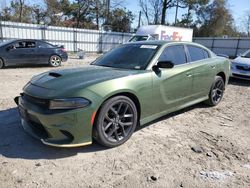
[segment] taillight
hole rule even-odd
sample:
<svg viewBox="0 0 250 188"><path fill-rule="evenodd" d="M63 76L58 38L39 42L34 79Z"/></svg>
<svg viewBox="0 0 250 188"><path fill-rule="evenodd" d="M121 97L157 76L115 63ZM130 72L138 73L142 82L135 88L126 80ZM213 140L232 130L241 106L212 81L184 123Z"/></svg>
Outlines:
<svg viewBox="0 0 250 188"><path fill-rule="evenodd" d="M63 52L66 52L66 49L65 48L61 48L62 53Z"/></svg>

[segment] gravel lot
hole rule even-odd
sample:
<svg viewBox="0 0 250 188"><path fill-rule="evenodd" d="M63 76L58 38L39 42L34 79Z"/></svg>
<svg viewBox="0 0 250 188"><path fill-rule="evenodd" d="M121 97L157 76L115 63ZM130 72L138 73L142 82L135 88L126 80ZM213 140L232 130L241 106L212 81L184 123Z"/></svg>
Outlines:
<svg viewBox="0 0 250 188"><path fill-rule="evenodd" d="M91 146L67 149L48 147L27 135L21 128L19 117L13 98L19 94L23 86L29 81L32 76L54 68L42 66L38 67L7 68L0 71L0 187L68 187L126 187L130 188L151 187L200 187L250 187L250 82L233 79L228 86L222 102L216 107L210 108L203 104L199 104L161 118L137 130L128 142L118 148L106 149L95 143ZM90 54L85 60L71 59L60 68L83 66L96 58Z"/></svg>

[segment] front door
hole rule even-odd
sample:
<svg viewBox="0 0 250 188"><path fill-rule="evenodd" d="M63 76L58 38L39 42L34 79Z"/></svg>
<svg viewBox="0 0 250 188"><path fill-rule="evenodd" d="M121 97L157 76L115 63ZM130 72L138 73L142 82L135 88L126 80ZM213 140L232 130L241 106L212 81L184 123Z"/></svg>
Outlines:
<svg viewBox="0 0 250 188"><path fill-rule="evenodd" d="M155 72L153 78L153 87L155 106L155 110L157 113L162 112L172 111L180 107L189 101L190 101L192 93L192 73L190 68L190 64L187 62L187 58L184 47L183 45L174 45L168 47L164 50L159 58L158 62L161 61L170 61L175 64L173 68L161 68L159 72Z"/></svg>
<svg viewBox="0 0 250 188"><path fill-rule="evenodd" d="M9 48L7 52L6 51L7 55L8 63L11 65L27 64L31 64L35 63L37 59L36 54L36 43L32 41L19 41L17 42L12 44Z"/></svg>

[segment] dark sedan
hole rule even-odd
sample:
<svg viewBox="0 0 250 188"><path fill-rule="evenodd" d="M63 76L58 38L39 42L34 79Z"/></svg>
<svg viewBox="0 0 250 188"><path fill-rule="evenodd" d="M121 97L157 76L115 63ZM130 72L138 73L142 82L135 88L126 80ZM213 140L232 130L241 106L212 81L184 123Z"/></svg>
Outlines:
<svg viewBox="0 0 250 188"><path fill-rule="evenodd" d="M2 68L6 66L18 65L22 65L27 64L25 65L42 64L49 64L50 66L57 67L61 65L61 62L67 61L68 57L67 53L63 47L56 46L46 42L40 40L36 40L24 39L22 40L11 40L1 43L0 44L0 68Z"/></svg>

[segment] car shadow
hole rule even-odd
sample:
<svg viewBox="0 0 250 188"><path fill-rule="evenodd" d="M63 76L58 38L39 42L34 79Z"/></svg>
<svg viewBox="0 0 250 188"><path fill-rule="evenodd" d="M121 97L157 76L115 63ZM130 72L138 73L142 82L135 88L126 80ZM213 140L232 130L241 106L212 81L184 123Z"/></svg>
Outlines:
<svg viewBox="0 0 250 188"><path fill-rule="evenodd" d="M60 148L47 146L43 144L38 140L28 135L23 129L21 125L19 114L17 108L11 108L11 109L0 111L0 136L1 140L0 145L0 154L7 158L17 158L33 160L40 159L55 159L64 158L76 155L79 153L88 153L106 150L110 149L105 147L104 147L95 142L91 145L83 147L73 148ZM167 115L157 119L145 125L137 127L136 132L155 123L183 113L191 110L195 108L207 108L208 106L202 103L195 105L173 113Z"/></svg>
<svg viewBox="0 0 250 188"><path fill-rule="evenodd" d="M246 87L250 87L250 80L246 80L234 78L230 78L229 81L229 83L227 84L233 85Z"/></svg>
<svg viewBox="0 0 250 188"><path fill-rule="evenodd" d="M0 111L0 155L9 158L36 159L55 159L68 157L73 156L78 154L76 153L85 153L94 152L106 149L108 149L102 146L95 143L89 146L74 148L59 148L43 145L40 141L35 139L27 134L23 129L21 125L19 114L17 108L11 108L11 109Z"/></svg>

